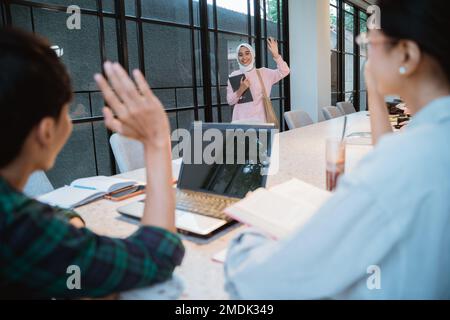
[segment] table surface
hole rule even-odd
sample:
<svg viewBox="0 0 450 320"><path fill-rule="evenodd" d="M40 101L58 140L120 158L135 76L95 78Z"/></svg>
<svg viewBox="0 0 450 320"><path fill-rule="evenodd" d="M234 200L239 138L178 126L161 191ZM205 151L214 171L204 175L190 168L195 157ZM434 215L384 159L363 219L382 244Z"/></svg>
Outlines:
<svg viewBox="0 0 450 320"><path fill-rule="evenodd" d="M325 142L327 137L338 137L342 136L343 117L279 134L279 169L276 174L268 178L268 188L287 181L293 178L297 178L325 190ZM203 239L182 235L183 242L186 249L186 254L182 264L175 272L176 277L182 281L182 287L179 298L196 300L209 299L227 299L228 296L224 289L224 283L223 264L212 261L212 257L222 250L226 248L230 240L246 227L239 225L235 225L226 229L209 239ZM119 202L100 200L84 206L77 208L77 212L81 215L90 229L99 234L114 237L125 238L138 229L138 223L134 220L123 217L115 210L120 206L139 200L144 196L141 196ZM348 115L347 134L370 131L370 121L367 111ZM140 181L145 181L145 168L119 175L119 176ZM146 298L142 293L133 297Z"/></svg>

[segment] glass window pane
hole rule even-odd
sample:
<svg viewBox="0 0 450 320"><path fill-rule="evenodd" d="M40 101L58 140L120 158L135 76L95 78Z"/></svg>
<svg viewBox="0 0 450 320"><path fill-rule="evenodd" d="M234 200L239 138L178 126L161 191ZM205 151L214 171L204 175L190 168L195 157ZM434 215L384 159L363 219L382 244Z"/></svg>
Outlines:
<svg viewBox="0 0 450 320"><path fill-rule="evenodd" d="M346 92L355 90L354 89L354 56L350 55L345 55L345 90Z"/></svg>
<svg viewBox="0 0 450 320"><path fill-rule="evenodd" d="M366 59L365 57L360 57L360 90L365 90L366 88L365 77L365 72L364 74Z"/></svg>
<svg viewBox="0 0 450 320"><path fill-rule="evenodd" d="M231 31L246 34L248 33L248 6L247 1L241 0L216 0L218 28L222 30Z"/></svg>
<svg viewBox="0 0 450 320"><path fill-rule="evenodd" d="M72 134L65 146L59 154L55 165L47 174L54 187L57 188L69 184L74 180L81 177L87 177L96 175L93 134L92 133L92 125L88 123L74 125Z"/></svg>
<svg viewBox="0 0 450 320"><path fill-rule="evenodd" d="M14 26L25 30L30 32L34 31L32 29L31 14L30 10L28 7L16 5L11 5L11 13L12 23Z"/></svg>
<svg viewBox="0 0 450 320"><path fill-rule="evenodd" d="M159 20L184 24L189 24L189 0L166 1L156 0L145 0L141 1L142 13L142 17Z"/></svg>
<svg viewBox="0 0 450 320"><path fill-rule="evenodd" d="M344 10L350 12L350 13L354 13L354 7L346 3L344 3Z"/></svg>
<svg viewBox="0 0 450 320"><path fill-rule="evenodd" d="M176 104L177 108L190 107L194 107L193 100L193 92L192 88L177 88L176 91Z"/></svg>
<svg viewBox="0 0 450 320"><path fill-rule="evenodd" d="M330 0L330 4L336 6L337 6L337 0Z"/></svg>
<svg viewBox="0 0 450 320"><path fill-rule="evenodd" d="M337 9L334 7L330 7L330 28L331 48L337 51L338 47L338 16Z"/></svg>
<svg viewBox="0 0 450 320"><path fill-rule="evenodd" d="M359 10L360 15L359 13L361 19L367 20L368 18L368 17L367 13L361 10L360 12Z"/></svg>
<svg viewBox="0 0 450 320"><path fill-rule="evenodd" d="M349 53L353 53L354 51L354 19L353 15L346 13L345 16L345 51Z"/></svg>
<svg viewBox="0 0 450 320"><path fill-rule="evenodd" d="M221 103L226 105L228 104L227 101L227 86L223 86L220 88L221 102Z"/></svg>
<svg viewBox="0 0 450 320"><path fill-rule="evenodd" d="M91 117L90 105L89 98L89 94L87 93L79 93L74 95L74 98L70 106L69 111L70 117L73 119L79 119Z"/></svg>
<svg viewBox="0 0 450 320"><path fill-rule="evenodd" d="M276 115L279 121L280 121L281 118L280 101L279 99L274 99L276 100L272 100L272 105Z"/></svg>
<svg viewBox="0 0 450 320"><path fill-rule="evenodd" d="M77 0L76 3L72 0L36 0L32 2L38 3L54 5L58 5L62 6L67 7L71 5L76 5L83 9L97 10L97 7L96 0Z"/></svg>
<svg viewBox="0 0 450 320"><path fill-rule="evenodd" d="M109 137L107 129L103 121L98 121L93 123L94 134L95 140L95 145L96 155L98 167L98 175L111 175L112 170L111 163L111 156L109 148Z"/></svg>
<svg viewBox="0 0 450 320"><path fill-rule="evenodd" d="M250 8L251 24L251 28L252 32L251 33L253 36L256 35L255 31L255 27L254 23L255 19L254 20L255 11L254 4L254 0L250 0Z"/></svg>
<svg viewBox="0 0 450 320"><path fill-rule="evenodd" d="M367 25L367 21L362 19L360 21L360 33L367 32L368 30Z"/></svg>
<svg viewBox="0 0 450 320"><path fill-rule="evenodd" d="M105 59L107 60L114 61L118 61L118 49L117 45L116 24L116 20L113 18L108 18L104 17L104 21L105 49L106 49L105 56L106 54Z"/></svg>
<svg viewBox="0 0 450 320"><path fill-rule="evenodd" d="M271 92L270 93L270 97L273 98L280 98L281 80L280 82L273 85L272 88Z"/></svg>
<svg viewBox="0 0 450 320"><path fill-rule="evenodd" d="M135 17L136 15L136 5L134 0L130 1L124 1L125 5L125 13L127 16L131 16Z"/></svg>
<svg viewBox="0 0 450 320"><path fill-rule="evenodd" d="M102 93L100 92L94 92L90 94L91 98L92 114L92 116L96 117L99 116L103 116L102 109L105 105L105 104Z"/></svg>
<svg viewBox="0 0 450 320"><path fill-rule="evenodd" d="M207 1L208 9L208 24L209 28L214 29L215 29L214 18L215 20L215 13L213 4L213 0L209 0ZM199 23L200 25L200 22Z"/></svg>
<svg viewBox="0 0 450 320"><path fill-rule="evenodd" d="M177 112L178 124L178 128L190 129L192 124L195 120L194 110L187 110L185 111L179 111Z"/></svg>
<svg viewBox="0 0 450 320"><path fill-rule="evenodd" d="M108 0L103 0L102 2L102 6L103 12L105 12L114 13L115 11L114 1ZM133 1L127 1L130 2L135 2Z"/></svg>
<svg viewBox="0 0 450 320"><path fill-rule="evenodd" d="M232 122L232 115L233 109L231 106L227 105L221 107L222 117L222 122L228 123Z"/></svg>
<svg viewBox="0 0 450 320"><path fill-rule="evenodd" d="M279 21L278 12L278 1L276 0L266 0L267 22L267 35L268 37L272 37L278 39L278 19Z"/></svg>
<svg viewBox="0 0 450 320"><path fill-rule="evenodd" d="M360 111L363 111L368 110L367 103L367 92L365 91L361 91L360 94L360 98L359 96L360 102Z"/></svg>
<svg viewBox="0 0 450 320"><path fill-rule="evenodd" d="M139 60L138 37L138 31L137 24L133 21L126 21L127 34L128 52L128 61L130 70L137 69L139 69Z"/></svg>
<svg viewBox="0 0 450 320"><path fill-rule="evenodd" d="M167 116L168 116L171 129L171 133L177 129L178 127L177 123L177 119L176 112L174 111L170 111L172 112L167 112Z"/></svg>
<svg viewBox="0 0 450 320"><path fill-rule="evenodd" d="M201 46L201 42L200 31L194 31L194 44L195 62L196 70L197 86L203 86L203 78L202 71L203 73L202 65Z"/></svg>
<svg viewBox="0 0 450 320"><path fill-rule="evenodd" d="M213 123L214 122L220 122L219 116L218 107L213 105L212 108Z"/></svg>
<svg viewBox="0 0 450 320"><path fill-rule="evenodd" d="M200 10L199 1L197 0L192 0L193 10L193 17L194 25L196 26L200 26ZM208 10L210 10L209 8L210 6L208 0Z"/></svg>
<svg viewBox="0 0 450 320"><path fill-rule="evenodd" d="M145 68L146 74L151 86L157 88L187 86L192 86L191 40L189 29L145 23L143 25L144 48Z"/></svg>
<svg viewBox="0 0 450 320"><path fill-rule="evenodd" d="M153 87L153 91L158 98L166 109L176 109L176 104L175 89L160 89Z"/></svg>
<svg viewBox="0 0 450 320"><path fill-rule="evenodd" d="M34 19L36 32L48 38L53 45L57 45L64 50L64 54L62 60L68 68L72 78L73 86L75 91L81 91L98 90L93 78L93 74L99 72L101 64L98 23L98 17L91 15L83 15L82 20L82 29L74 31L60 27L66 25L67 14L64 12L59 12L36 8L34 10Z"/></svg>

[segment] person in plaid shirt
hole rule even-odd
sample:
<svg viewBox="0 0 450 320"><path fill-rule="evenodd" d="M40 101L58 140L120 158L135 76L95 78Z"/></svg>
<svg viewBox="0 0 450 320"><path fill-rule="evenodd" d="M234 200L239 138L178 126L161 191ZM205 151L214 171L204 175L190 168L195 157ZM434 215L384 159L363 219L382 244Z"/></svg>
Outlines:
<svg viewBox="0 0 450 320"><path fill-rule="evenodd" d="M98 235L85 228L83 219L74 212L46 205L24 195L22 191L30 175L37 170L49 170L53 165L56 157L70 135L72 126L68 111L72 96L71 83L67 72L46 40L18 30L4 29L0 31L0 105L3 122L0 128L1 143L0 170L0 298L62 298L101 297L127 290L151 285L170 278L175 267L180 264L184 255L184 246L175 232L174 220L175 202L172 186L169 123L163 107L154 95L139 70L134 72L134 82L119 65L108 62L104 66L106 78L98 74L95 78L110 108L104 108L105 124L112 130L139 141L144 145L146 166L156 170L147 170L147 191L145 209L140 228L127 239L116 239ZM67 281L70 275L67 271L70 266L78 266L81 274L81 289L68 289Z"/></svg>

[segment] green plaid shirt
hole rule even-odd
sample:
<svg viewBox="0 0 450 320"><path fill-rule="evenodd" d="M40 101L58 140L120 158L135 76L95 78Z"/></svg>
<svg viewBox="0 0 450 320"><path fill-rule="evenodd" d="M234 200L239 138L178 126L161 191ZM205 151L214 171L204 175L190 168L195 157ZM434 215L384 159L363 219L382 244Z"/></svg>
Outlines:
<svg viewBox="0 0 450 320"><path fill-rule="evenodd" d="M85 228L77 229L69 224L70 218L79 217L76 213L46 205L27 197L23 194L14 190L5 180L0 177L0 298L61 298L100 297L110 294L150 285L169 279L176 266L180 264L184 255L184 248L178 236L163 229L152 227L142 227L127 239L117 239L100 236ZM70 266L79 267L81 289L68 289L76 272L70 270Z"/></svg>

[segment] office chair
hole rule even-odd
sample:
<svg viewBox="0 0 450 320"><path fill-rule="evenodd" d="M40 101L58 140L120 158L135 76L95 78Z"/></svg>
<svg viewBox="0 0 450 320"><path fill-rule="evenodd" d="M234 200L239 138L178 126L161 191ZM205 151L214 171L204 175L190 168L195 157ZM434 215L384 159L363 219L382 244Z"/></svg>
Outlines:
<svg viewBox="0 0 450 320"><path fill-rule="evenodd" d="M343 115L339 110L338 108L333 106L328 106L330 107L325 107L322 109L323 113L324 116L326 120L330 120L335 118L343 116Z"/></svg>
<svg viewBox="0 0 450 320"><path fill-rule="evenodd" d="M337 107L342 114L344 115L348 115L354 113L356 113L356 109L354 107L352 103L348 102L339 102L338 104L337 102Z"/></svg>
<svg viewBox="0 0 450 320"><path fill-rule="evenodd" d="M314 122L306 112L302 110L294 110L296 111L285 112L284 117L288 126L290 130L307 126L313 124Z"/></svg>
<svg viewBox="0 0 450 320"><path fill-rule="evenodd" d="M138 141L131 139L125 137L117 133L116 133L111 136L110 140L110 144L120 172L121 173L130 171L138 169L145 167L144 152L143 144Z"/></svg>
<svg viewBox="0 0 450 320"><path fill-rule="evenodd" d="M24 194L32 198L42 195L54 190L53 186L46 175L43 171L36 171L30 176L28 181L24 189Z"/></svg>

